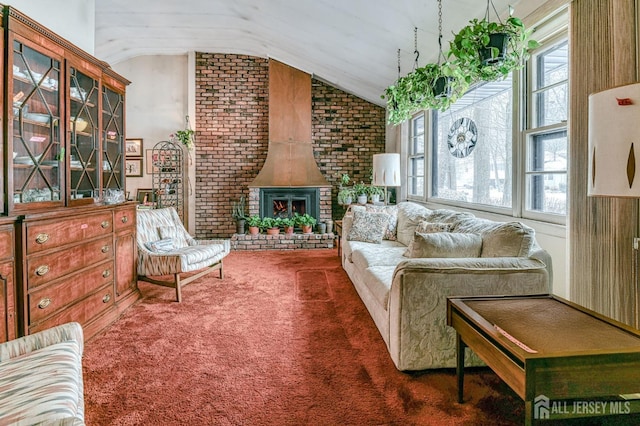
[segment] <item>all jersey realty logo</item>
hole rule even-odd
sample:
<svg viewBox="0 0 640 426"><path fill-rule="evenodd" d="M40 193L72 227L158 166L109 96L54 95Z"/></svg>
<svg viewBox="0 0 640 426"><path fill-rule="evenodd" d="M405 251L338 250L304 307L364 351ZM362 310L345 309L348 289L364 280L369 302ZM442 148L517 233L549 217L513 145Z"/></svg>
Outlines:
<svg viewBox="0 0 640 426"><path fill-rule="evenodd" d="M587 400L557 401L552 401L544 395L539 395L534 400L533 411L534 419L549 419L551 415L557 414L568 415L574 415L577 417L588 415L605 415L628 414L631 412L630 401L609 401Z"/></svg>

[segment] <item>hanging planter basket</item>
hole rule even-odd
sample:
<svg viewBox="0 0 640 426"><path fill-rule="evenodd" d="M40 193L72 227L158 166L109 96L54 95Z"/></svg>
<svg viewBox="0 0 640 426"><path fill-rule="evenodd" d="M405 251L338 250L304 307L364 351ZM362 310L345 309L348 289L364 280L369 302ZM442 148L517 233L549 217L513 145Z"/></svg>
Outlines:
<svg viewBox="0 0 640 426"><path fill-rule="evenodd" d="M530 39L531 30L527 30L521 20L515 17L511 17L504 22L492 22L485 19L480 20L474 19L465 27L458 32L450 43L449 57L466 76L466 80L470 84L482 81L493 81L503 79L513 71L523 68L525 60L529 57L529 51L540 45L534 40Z"/></svg>
<svg viewBox="0 0 640 426"><path fill-rule="evenodd" d="M454 77L441 76L436 78L433 85L433 94L435 99L449 98L453 95Z"/></svg>
<svg viewBox="0 0 640 426"><path fill-rule="evenodd" d="M508 33L495 33L489 35L489 42L486 47L480 48L479 52L483 65L495 65L504 61L507 54L509 38Z"/></svg>

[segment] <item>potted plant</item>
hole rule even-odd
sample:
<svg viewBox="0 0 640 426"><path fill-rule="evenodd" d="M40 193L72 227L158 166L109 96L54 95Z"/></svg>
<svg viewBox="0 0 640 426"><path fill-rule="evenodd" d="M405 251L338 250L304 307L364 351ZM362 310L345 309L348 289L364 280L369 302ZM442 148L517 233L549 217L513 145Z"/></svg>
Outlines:
<svg viewBox="0 0 640 426"><path fill-rule="evenodd" d="M354 185L353 190L357 198L357 203L360 204L365 204L367 203L368 195L368 191L367 187L364 183L360 182L362 183L356 184Z"/></svg>
<svg viewBox="0 0 640 426"><path fill-rule="evenodd" d="M491 81L503 79L514 70L521 69L529 55L529 51L539 46L537 41L530 39L531 30L526 30L521 20L515 17L510 17L504 22L490 22L486 16L483 20L472 19L468 25L459 31L450 43L449 57L454 57L453 62L466 76L467 83L471 84L478 81Z"/></svg>
<svg viewBox="0 0 640 426"><path fill-rule="evenodd" d="M381 198L384 194L384 188L377 186L373 186L373 185L369 187L368 188L368 194L370 198L372 203L379 203Z"/></svg>
<svg viewBox="0 0 640 426"><path fill-rule="evenodd" d="M355 194L352 187L342 187L338 192L338 204L347 206L351 204L352 204Z"/></svg>
<svg viewBox="0 0 640 426"><path fill-rule="evenodd" d="M295 231L294 230L295 223L293 218L282 218L281 221L281 225L283 226L285 234L291 234Z"/></svg>
<svg viewBox="0 0 640 426"><path fill-rule="evenodd" d="M260 227L265 230L268 235L275 235L279 234L280 228L279 229L281 220L278 218L266 217L262 218Z"/></svg>
<svg viewBox="0 0 640 426"><path fill-rule="evenodd" d="M253 235L259 234L260 230L261 223L262 221L259 215L253 215L248 218L247 217L246 224L248 225L249 229L249 233Z"/></svg>
<svg viewBox="0 0 640 426"><path fill-rule="evenodd" d="M176 139L190 151L194 145L194 139L195 131L187 128L187 129L177 131L173 134L171 136L172 139Z"/></svg>
<svg viewBox="0 0 640 426"><path fill-rule="evenodd" d="M306 213L302 215L296 213L294 216L294 220L297 225L301 227L303 233L306 234L312 233L312 228L317 222L315 218Z"/></svg>
<svg viewBox="0 0 640 426"><path fill-rule="evenodd" d="M245 234L245 228L246 220L244 207L245 205L245 199L242 195L239 200L233 202L232 209L232 216L236 222L236 234Z"/></svg>

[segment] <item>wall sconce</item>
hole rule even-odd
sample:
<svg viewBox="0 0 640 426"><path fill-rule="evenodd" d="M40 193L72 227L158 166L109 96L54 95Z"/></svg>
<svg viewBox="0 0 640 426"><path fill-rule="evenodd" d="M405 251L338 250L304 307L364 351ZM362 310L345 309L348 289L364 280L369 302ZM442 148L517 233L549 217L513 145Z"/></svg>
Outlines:
<svg viewBox="0 0 640 426"><path fill-rule="evenodd" d="M385 205L388 204L389 195L387 191L387 186L396 187L401 185L400 170L400 154L396 153L387 153L383 154L377 154L373 156L373 175L372 184L376 186L384 186L385 190Z"/></svg>
<svg viewBox="0 0 640 426"><path fill-rule="evenodd" d="M640 198L640 82L595 93L589 96L589 137L588 141L589 151L588 196L623 197Z"/></svg>

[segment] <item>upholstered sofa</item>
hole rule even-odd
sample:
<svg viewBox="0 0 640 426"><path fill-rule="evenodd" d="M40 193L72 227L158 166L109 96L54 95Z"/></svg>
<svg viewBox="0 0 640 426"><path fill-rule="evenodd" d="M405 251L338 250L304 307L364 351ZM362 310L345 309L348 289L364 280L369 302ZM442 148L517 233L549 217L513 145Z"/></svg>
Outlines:
<svg viewBox="0 0 640 426"><path fill-rule="evenodd" d="M1 344L0 345L0 425L84 425L84 407L82 371L83 331L79 323L69 323Z"/></svg>
<svg viewBox="0 0 640 426"><path fill-rule="evenodd" d="M471 214L446 210L431 210L413 202L405 202L394 206L355 206L346 213L342 225L342 264L381 334L396 368L404 371L455 367L455 331L446 325L446 298L452 296L479 295L511 295L546 294L551 292L552 265L550 255L536 243L534 230L518 222L496 222L478 218ZM471 351L467 351L466 365L483 365Z"/></svg>

